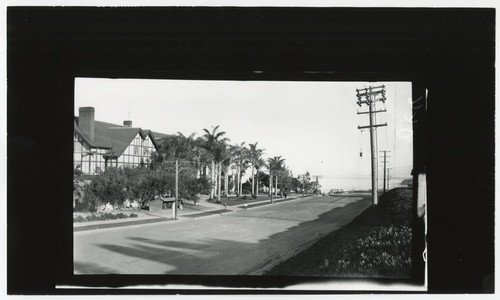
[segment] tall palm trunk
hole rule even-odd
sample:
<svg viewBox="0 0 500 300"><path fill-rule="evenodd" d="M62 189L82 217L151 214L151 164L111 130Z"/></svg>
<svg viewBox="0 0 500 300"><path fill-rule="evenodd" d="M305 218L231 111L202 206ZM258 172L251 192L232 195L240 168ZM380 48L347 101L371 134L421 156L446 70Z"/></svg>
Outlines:
<svg viewBox="0 0 500 300"><path fill-rule="evenodd" d="M270 175L269 182L270 192L269 194L271 198L271 203L273 203L273 196L272 185L273 177L274 176Z"/></svg>
<svg viewBox="0 0 500 300"><path fill-rule="evenodd" d="M220 162L218 164L218 188L217 201L220 202L221 192L221 168L222 166Z"/></svg>
<svg viewBox="0 0 500 300"><path fill-rule="evenodd" d="M242 183L243 185L242 179L242 175L240 171L239 178L240 178L239 182L240 186L239 184L240 195L242 195Z"/></svg>
<svg viewBox="0 0 500 300"><path fill-rule="evenodd" d="M238 165L237 181L237 186L236 188L238 196L241 196L240 190L240 186L241 176L240 168Z"/></svg>
<svg viewBox="0 0 500 300"><path fill-rule="evenodd" d="M278 186L278 175L274 176L276 177L275 188L275 196L277 196Z"/></svg>
<svg viewBox="0 0 500 300"><path fill-rule="evenodd" d="M267 193L269 196L270 198L273 193L273 175L269 174L269 192Z"/></svg>
<svg viewBox="0 0 500 300"><path fill-rule="evenodd" d="M257 174L256 189L255 193L257 197L259 194L259 187L258 172Z"/></svg>
<svg viewBox="0 0 500 300"><path fill-rule="evenodd" d="M196 177L197 179L201 178L202 172L200 159L198 157L196 160Z"/></svg>
<svg viewBox="0 0 500 300"><path fill-rule="evenodd" d="M215 190L215 161L212 160L211 177L211 188L210 199L214 200Z"/></svg>
<svg viewBox="0 0 500 300"><path fill-rule="evenodd" d="M254 166L252 163L252 195L255 195L255 186L254 181L255 177L254 176Z"/></svg>
<svg viewBox="0 0 500 300"><path fill-rule="evenodd" d="M228 190L229 182L229 178L228 169L225 170L224 179L225 179L224 184L224 190L227 196L229 194Z"/></svg>
<svg viewBox="0 0 500 300"><path fill-rule="evenodd" d="M218 164L220 163L216 163L216 180L215 191L216 197L219 197L220 191L219 186L221 183L221 177L219 176L221 169L220 170L221 166Z"/></svg>
<svg viewBox="0 0 500 300"><path fill-rule="evenodd" d="M231 181L233 186L232 187L232 193L235 193L236 191L235 186L236 188L236 179L234 173L231 176Z"/></svg>
<svg viewBox="0 0 500 300"><path fill-rule="evenodd" d="M217 196L217 188L218 176L217 178L218 172L218 165L219 164L215 163L214 179L213 183L214 195L214 200L216 200Z"/></svg>

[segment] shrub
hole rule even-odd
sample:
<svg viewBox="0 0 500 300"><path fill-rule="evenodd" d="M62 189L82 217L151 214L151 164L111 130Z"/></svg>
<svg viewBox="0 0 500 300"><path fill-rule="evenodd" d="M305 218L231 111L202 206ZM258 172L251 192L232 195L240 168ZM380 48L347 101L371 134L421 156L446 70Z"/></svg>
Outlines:
<svg viewBox="0 0 500 300"><path fill-rule="evenodd" d="M158 164L155 170L141 167L131 168L118 168L110 167L97 175L93 176L91 183L85 186L83 192L83 201L92 211L96 212L99 206L108 202L112 205L122 205L125 199L138 199L142 208L147 207L150 200L154 199L155 196L164 194L175 189L175 178L174 173L170 170L161 168ZM197 200L197 194L204 193L208 193L211 187L207 177L195 178L196 170L186 169L179 173L179 194L181 198L192 200ZM77 204L74 195L74 208Z"/></svg>
<svg viewBox="0 0 500 300"><path fill-rule="evenodd" d="M77 167L73 169L73 173L74 177L77 177L82 175L83 173L80 168L82 166L78 165Z"/></svg>
<svg viewBox="0 0 500 300"><path fill-rule="evenodd" d="M73 219L73 222L83 222L86 220L80 215L78 216Z"/></svg>
<svg viewBox="0 0 500 300"><path fill-rule="evenodd" d="M121 205L127 196L126 183L127 179L122 169L110 167L105 171L94 177L91 183L85 186L84 197L84 202L88 204L94 212L103 203L109 202L113 205L117 204Z"/></svg>
<svg viewBox="0 0 500 300"><path fill-rule="evenodd" d="M174 187L175 178L173 174L167 172L161 169L153 170L149 170L145 168L126 168L124 171L127 177L127 188L128 196L133 199L137 199L140 201L141 207L145 207L150 200L154 199L154 196L166 193L168 190L172 190Z"/></svg>
<svg viewBox="0 0 500 300"><path fill-rule="evenodd" d="M91 214L86 216L85 218L81 216L78 216L73 219L74 222L82 222L101 221L119 219L134 218L138 217L138 215L133 213L128 216L126 214L122 213L113 214L111 213L105 213L103 214Z"/></svg>
<svg viewBox="0 0 500 300"><path fill-rule="evenodd" d="M242 184L242 193L245 194L250 194L251 192L251 183L248 181L247 181Z"/></svg>
<svg viewBox="0 0 500 300"><path fill-rule="evenodd" d="M197 199L196 195L203 193L208 194L211 188L210 183L206 177L194 178L189 174L182 174L180 178L179 183L180 196L187 199L193 200Z"/></svg>

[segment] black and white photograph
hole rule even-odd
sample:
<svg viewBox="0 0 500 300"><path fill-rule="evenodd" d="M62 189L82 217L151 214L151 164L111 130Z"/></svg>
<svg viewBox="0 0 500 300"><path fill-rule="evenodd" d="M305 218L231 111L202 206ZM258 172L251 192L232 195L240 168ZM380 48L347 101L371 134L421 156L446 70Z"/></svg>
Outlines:
<svg viewBox="0 0 500 300"><path fill-rule="evenodd" d="M338 5L325 3L301 4L226 3L178 4L96 3L36 6L27 0L23 4L7 6L6 16L6 199L6 243L7 293L11 295L145 295L328 294L495 294L495 286L495 124L495 6L453 7L422 5L399 7Z"/></svg>
<svg viewBox="0 0 500 300"><path fill-rule="evenodd" d="M272 275L291 276L411 278L412 224L412 95L410 82L331 82L207 81L75 78L74 172L74 274L180 274L203 275Z"/></svg>

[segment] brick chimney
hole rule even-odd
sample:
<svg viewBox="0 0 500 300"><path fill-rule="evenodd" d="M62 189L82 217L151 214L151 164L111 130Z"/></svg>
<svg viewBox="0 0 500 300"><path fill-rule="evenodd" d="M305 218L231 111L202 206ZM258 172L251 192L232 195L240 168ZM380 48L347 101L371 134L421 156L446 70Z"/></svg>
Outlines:
<svg viewBox="0 0 500 300"><path fill-rule="evenodd" d="M123 125L127 127L132 127L132 121L130 120L125 120L124 122L123 120Z"/></svg>
<svg viewBox="0 0 500 300"><path fill-rule="evenodd" d="M82 131L86 134L90 141L94 141L95 126L94 117L95 111L94 107L80 107L79 110L79 114L78 125Z"/></svg>

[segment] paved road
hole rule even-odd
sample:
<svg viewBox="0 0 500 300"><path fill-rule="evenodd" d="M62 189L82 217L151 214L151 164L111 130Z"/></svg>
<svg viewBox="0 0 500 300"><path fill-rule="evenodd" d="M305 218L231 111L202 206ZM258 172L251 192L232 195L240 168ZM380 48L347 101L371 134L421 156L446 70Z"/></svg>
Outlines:
<svg viewBox="0 0 500 300"><path fill-rule="evenodd" d="M260 274L266 269L304 249L324 235L345 225L358 215L372 203L369 195L351 194L344 196L307 198L269 205L220 216L220 215L204 218L127 227L79 232L74 232L74 274L182 274L211 275Z"/></svg>

